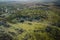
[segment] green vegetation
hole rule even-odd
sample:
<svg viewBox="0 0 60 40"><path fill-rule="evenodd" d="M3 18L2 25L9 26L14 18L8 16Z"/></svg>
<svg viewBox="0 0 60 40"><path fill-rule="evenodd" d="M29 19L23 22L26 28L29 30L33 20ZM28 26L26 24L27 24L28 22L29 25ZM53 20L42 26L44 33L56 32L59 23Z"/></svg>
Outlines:
<svg viewBox="0 0 60 40"><path fill-rule="evenodd" d="M7 6L8 7L7 10L4 10L7 8L2 8L0 11L0 40L59 40L60 38L60 16L58 12L56 12L49 8L45 6L43 7L38 7L40 6L36 7L30 7L32 8L26 7L26 6L20 9L15 9L18 8L15 4L16 7L15 8L13 7L14 8ZM7 12L8 9L10 11ZM6 7L5 5L4 7ZM12 9L9 9L10 8ZM2 11L2 9L3 9L3 10ZM11 12L11 10L12 10L12 11Z"/></svg>

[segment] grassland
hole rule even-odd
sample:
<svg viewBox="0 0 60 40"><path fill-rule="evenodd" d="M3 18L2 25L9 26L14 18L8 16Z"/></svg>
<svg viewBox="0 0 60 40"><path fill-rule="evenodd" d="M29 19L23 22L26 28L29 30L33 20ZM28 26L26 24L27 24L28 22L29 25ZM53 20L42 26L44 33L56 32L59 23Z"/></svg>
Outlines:
<svg viewBox="0 0 60 40"><path fill-rule="evenodd" d="M0 12L0 17L1 15L0 20L0 40L59 40L60 38L60 16L58 12L56 12L53 10L45 6L42 7L39 6L35 7L30 7L32 8L28 7L24 8L20 10L13 9L16 11L12 13L10 12L6 12L4 11L5 12ZM13 11L13 10L12 9L12 11Z"/></svg>

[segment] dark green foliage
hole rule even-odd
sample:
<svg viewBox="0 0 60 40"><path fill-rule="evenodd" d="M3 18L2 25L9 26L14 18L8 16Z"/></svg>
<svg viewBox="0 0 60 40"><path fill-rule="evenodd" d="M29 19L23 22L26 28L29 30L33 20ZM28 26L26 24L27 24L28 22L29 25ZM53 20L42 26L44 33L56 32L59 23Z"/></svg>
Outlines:
<svg viewBox="0 0 60 40"><path fill-rule="evenodd" d="M51 24L54 26L60 27L60 22L56 22L56 23Z"/></svg>
<svg viewBox="0 0 60 40"><path fill-rule="evenodd" d="M32 25L32 23L27 23L30 25Z"/></svg>
<svg viewBox="0 0 60 40"><path fill-rule="evenodd" d="M53 31L52 30L52 28L48 26L45 30L47 32Z"/></svg>
<svg viewBox="0 0 60 40"><path fill-rule="evenodd" d="M13 40L13 37L6 33L0 33L0 40Z"/></svg>
<svg viewBox="0 0 60 40"><path fill-rule="evenodd" d="M50 27L47 29L45 30L49 32L46 33L48 33L48 37L49 36L52 38L54 38L54 40L59 40L60 38L60 30L56 27L57 28L51 27Z"/></svg>
<svg viewBox="0 0 60 40"><path fill-rule="evenodd" d="M16 36L16 33L14 32L10 32L8 33L14 36Z"/></svg>
<svg viewBox="0 0 60 40"><path fill-rule="evenodd" d="M23 23L24 21L25 20L20 20L20 23Z"/></svg>
<svg viewBox="0 0 60 40"><path fill-rule="evenodd" d="M5 21L0 21L0 26L2 26L2 25L7 28L12 27Z"/></svg>
<svg viewBox="0 0 60 40"><path fill-rule="evenodd" d="M21 34L25 31L23 29L14 29L20 34Z"/></svg>

